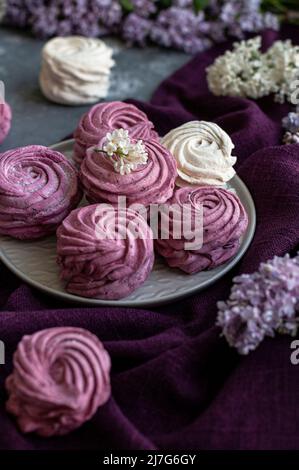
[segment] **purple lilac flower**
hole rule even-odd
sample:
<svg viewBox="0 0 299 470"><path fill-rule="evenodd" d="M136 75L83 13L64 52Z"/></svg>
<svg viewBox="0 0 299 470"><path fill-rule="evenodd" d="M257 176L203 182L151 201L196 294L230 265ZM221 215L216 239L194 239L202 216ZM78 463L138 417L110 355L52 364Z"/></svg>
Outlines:
<svg viewBox="0 0 299 470"><path fill-rule="evenodd" d="M111 0L94 0L93 3L98 6L101 7L102 7L106 8L110 6L111 2ZM86 3L85 2L85 0L82 0L81 3L82 4Z"/></svg>
<svg viewBox="0 0 299 470"><path fill-rule="evenodd" d="M219 0L210 0L208 6L207 5L207 10L210 16L218 19L221 11L221 6L222 6Z"/></svg>
<svg viewBox="0 0 299 470"><path fill-rule="evenodd" d="M218 302L218 312L217 325L221 327L223 333L229 344L237 349L240 354L247 354L258 346L266 336L273 337L276 332L294 335L297 331L298 321L296 314L299 309L299 255L292 259L287 255L283 257L275 257L271 260L261 264L257 272L250 274L245 274L235 278L229 299L225 302Z"/></svg>
<svg viewBox="0 0 299 470"><path fill-rule="evenodd" d="M167 47L173 47L194 53L207 49L214 42L224 41L228 35L239 39L243 38L245 32L258 32L266 27L277 29L278 25L277 17L270 13L263 14L259 11L261 0L210 0L204 12L196 13L193 7L193 0L173 0L171 7L158 10L162 6L155 0L131 0L134 10L131 14L126 15L119 0L8 0L7 9L4 21L9 24L21 27L28 27L34 34L44 38L57 35L80 34L86 36L100 36L110 33L122 34L124 38L130 42L144 45L147 38ZM144 19L150 21L151 31L148 31L149 25Z"/></svg>
<svg viewBox="0 0 299 470"><path fill-rule="evenodd" d="M149 18L151 15L157 12L156 0L131 0L131 2L134 8L134 13L135 13L141 17Z"/></svg>
<svg viewBox="0 0 299 470"><path fill-rule="evenodd" d="M123 14L121 6L117 0L113 0L111 1L110 1L108 6L103 8L99 9L99 17L103 24L108 28L113 27L119 26L122 20L122 16Z"/></svg>
<svg viewBox="0 0 299 470"><path fill-rule="evenodd" d="M66 35L73 34L91 37L98 37L107 34L108 30L100 25L100 23L94 20L94 17L90 14L87 13L82 17L80 21L73 22L71 26L71 32L65 34L61 28L61 23L59 29L59 35ZM65 20L66 25L65 27L65 31L70 27Z"/></svg>
<svg viewBox="0 0 299 470"><path fill-rule="evenodd" d="M152 29L151 34L152 40L163 46L169 47L172 46L190 53L200 52L211 46L211 40L200 33L200 26L204 21L204 15L202 11L198 15L192 10L174 7L172 7L161 11Z"/></svg>
<svg viewBox="0 0 299 470"><path fill-rule="evenodd" d="M278 21L276 16L270 13L264 14L260 13L261 0L251 0L247 1L237 0L231 0L226 2L221 7L221 2L218 2L220 9L219 15L224 25L226 25L227 33L232 36L236 37L240 39L244 37L244 33L259 32L265 28L271 28L277 31L278 27Z"/></svg>
<svg viewBox="0 0 299 470"><path fill-rule="evenodd" d="M193 3L193 0L173 0L173 6L181 8L192 7Z"/></svg>
<svg viewBox="0 0 299 470"><path fill-rule="evenodd" d="M276 31L278 31L280 26L279 23L278 17L275 15L269 12L266 12L263 16L263 24L264 28L272 29Z"/></svg>
<svg viewBox="0 0 299 470"><path fill-rule="evenodd" d="M239 2L235 2L233 1L231 2L226 2L221 9L220 16L220 18L224 24L232 24L240 13L241 12Z"/></svg>
<svg viewBox="0 0 299 470"><path fill-rule="evenodd" d="M130 44L136 43L141 46L144 46L149 35L152 25L152 21L146 18L142 18L135 13L130 13L126 18L124 22L122 31L124 39Z"/></svg>
<svg viewBox="0 0 299 470"><path fill-rule="evenodd" d="M299 131L299 114L294 112L290 112L287 116L282 119L282 123L283 127L284 128L291 133L295 133Z"/></svg>
<svg viewBox="0 0 299 470"><path fill-rule="evenodd" d="M97 37L111 31L115 31L122 21L123 12L118 0L55 0L48 2L41 0L9 0L8 8L5 20L7 23L22 27L27 26L31 27L34 34L40 37L45 38L56 35L80 34L86 36Z"/></svg>
<svg viewBox="0 0 299 470"><path fill-rule="evenodd" d="M226 35L225 26L220 21L216 21L214 22L210 22L209 35L212 41L216 42L217 43L225 41L226 37Z"/></svg>
<svg viewBox="0 0 299 470"><path fill-rule="evenodd" d="M263 17L260 13L256 12L253 13L241 15L239 19L239 24L243 32L257 32L263 29L264 24L263 21Z"/></svg>
<svg viewBox="0 0 299 470"><path fill-rule="evenodd" d="M239 22L242 28L244 27L244 32L259 32L266 28L269 28L275 30L279 30L279 24L277 16L269 12L267 13L260 13L261 5L261 0L252 0L247 2L242 2L242 7Z"/></svg>
<svg viewBox="0 0 299 470"><path fill-rule="evenodd" d="M11 25L22 28L27 26L29 21L29 9L26 4L24 0L10 0L4 19L4 22Z"/></svg>
<svg viewBox="0 0 299 470"><path fill-rule="evenodd" d="M58 23L57 18L59 14L59 9L55 5L45 8L41 5L34 10L34 20L32 26L32 30L36 36L42 38L46 38L50 36L56 35L61 23ZM69 34L71 30L71 26L69 22L62 25L62 30L67 30L65 34Z"/></svg>
<svg viewBox="0 0 299 470"><path fill-rule="evenodd" d="M243 2L239 0L236 1L240 4L242 4L243 8L249 12L255 12L260 9L261 5L261 0L248 0L245 2Z"/></svg>

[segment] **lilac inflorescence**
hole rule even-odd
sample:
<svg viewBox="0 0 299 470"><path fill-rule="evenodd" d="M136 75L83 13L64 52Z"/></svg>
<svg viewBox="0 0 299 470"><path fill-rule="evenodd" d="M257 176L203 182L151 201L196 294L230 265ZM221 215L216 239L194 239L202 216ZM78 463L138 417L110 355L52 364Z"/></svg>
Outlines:
<svg viewBox="0 0 299 470"><path fill-rule="evenodd" d="M143 46L150 42L154 42L166 47L173 47L191 53L203 51L209 47L215 42L223 41L228 37L243 38L246 33L258 32L265 28L278 29L278 21L276 16L270 13L260 13L261 0L231 0L227 1L219 0L211 0L202 11L197 11L194 7L195 2L191 0L172 0L167 7L162 8L162 3L155 0L129 0L125 2L116 0L39 0L7 0L5 22L20 27L28 27L38 37L45 38L62 35L78 34L93 37L98 37L108 34L119 34L130 44L137 44Z"/></svg>
<svg viewBox="0 0 299 470"><path fill-rule="evenodd" d="M240 354L247 354L258 346L266 336L273 337L276 332L296 335L298 323L297 317L299 306L299 254L294 259L287 255L283 257L275 257L271 260L261 264L257 272L250 274L244 274L235 278L229 299L225 302L218 302L218 312L217 325L221 327L223 334L231 347L235 347Z"/></svg>

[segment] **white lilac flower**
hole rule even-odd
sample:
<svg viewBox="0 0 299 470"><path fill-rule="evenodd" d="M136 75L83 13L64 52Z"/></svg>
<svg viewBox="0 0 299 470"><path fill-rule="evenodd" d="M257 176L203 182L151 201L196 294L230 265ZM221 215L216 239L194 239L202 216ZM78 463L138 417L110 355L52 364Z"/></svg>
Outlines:
<svg viewBox="0 0 299 470"><path fill-rule="evenodd" d="M268 50L265 55L265 59L268 67L271 71L273 84L275 83L276 100L282 103L286 100L292 102L292 95L294 91L294 86L299 79L299 46L293 46L290 40L285 41L276 41Z"/></svg>
<svg viewBox="0 0 299 470"><path fill-rule="evenodd" d="M294 259L287 255L283 257L275 257L271 260L261 264L257 272L250 274L244 274L235 278L229 299L225 302L218 302L218 312L217 325L221 327L223 334L231 347L235 347L240 354L247 354L258 346L266 336L274 337L275 332L293 335L297 333L299 311L299 254Z"/></svg>
<svg viewBox="0 0 299 470"><path fill-rule="evenodd" d="M120 128L122 129L117 129L110 133L107 133L104 145L102 149L98 149L98 151L106 153L113 161L114 170L122 175L131 173L131 171L135 171L139 165L143 165L147 163L148 158L148 154L142 140L132 142L130 138L127 130Z"/></svg>
<svg viewBox="0 0 299 470"><path fill-rule="evenodd" d="M274 93L276 101L283 102L286 100L292 102L293 98L297 92L299 81L299 46L293 46L290 40L284 41L277 41L268 50L264 55L261 51L261 37L235 43L232 51L228 51L223 55L217 58L213 64L207 68L207 77L209 88L215 95L248 97L255 99Z"/></svg>
<svg viewBox="0 0 299 470"><path fill-rule="evenodd" d="M233 44L233 51L228 51L223 55L217 58L213 64L207 68L207 77L209 88L215 95L248 97L256 99L260 98L273 92L273 83L270 70L261 51L261 38L259 36L249 40Z"/></svg>
<svg viewBox="0 0 299 470"><path fill-rule="evenodd" d="M103 150L109 155L107 156L112 156L116 153L120 153L127 156L130 144L130 139L128 133L128 131L123 129L117 129L119 130L115 130L111 133L107 133L106 137L106 141L103 147Z"/></svg>
<svg viewBox="0 0 299 470"><path fill-rule="evenodd" d="M283 143L287 145L292 144L299 144L299 132L292 133L288 131L284 134L283 141Z"/></svg>

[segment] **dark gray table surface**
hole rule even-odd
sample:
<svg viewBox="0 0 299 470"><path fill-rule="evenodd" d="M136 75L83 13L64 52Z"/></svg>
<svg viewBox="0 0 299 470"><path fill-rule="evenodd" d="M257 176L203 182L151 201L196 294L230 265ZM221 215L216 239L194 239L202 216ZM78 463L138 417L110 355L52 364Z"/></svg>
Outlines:
<svg viewBox="0 0 299 470"><path fill-rule="evenodd" d="M40 65L41 48L45 42L32 37L26 33L1 27L0 32L0 80L5 81L6 99L12 107L13 115L13 122L11 132L0 148L2 152L7 149L30 144L52 145L72 132L76 126L80 117L90 106L69 107L55 104L48 101L41 93L38 80ZM107 100L122 100L130 97L148 101L153 92L160 82L189 60L189 56L183 53L152 47L141 49L135 47L129 48L119 40L113 39L105 39L114 49L116 65L112 71L110 91Z"/></svg>

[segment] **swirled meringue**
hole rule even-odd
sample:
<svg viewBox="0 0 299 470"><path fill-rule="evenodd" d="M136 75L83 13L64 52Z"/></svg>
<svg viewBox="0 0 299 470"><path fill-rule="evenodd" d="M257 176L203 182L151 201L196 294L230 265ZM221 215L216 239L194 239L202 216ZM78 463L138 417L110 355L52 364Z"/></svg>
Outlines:
<svg viewBox="0 0 299 470"><path fill-rule="evenodd" d="M3 142L10 130L11 124L12 115L10 106L6 103L0 103L0 144Z"/></svg>
<svg viewBox="0 0 299 470"><path fill-rule="evenodd" d="M87 151L87 155L81 166L80 177L88 199L93 202L108 202L113 204L117 204L119 196L126 196L128 204L138 203L146 205L157 203L162 203L166 201L172 196L175 184L176 172L176 162L168 150L155 140L143 141L143 145L147 154L147 163L139 166L129 174L121 175L114 170L112 159L105 154L91 148ZM103 144L100 142L97 148L103 148Z"/></svg>
<svg viewBox="0 0 299 470"><path fill-rule="evenodd" d="M234 145L228 134L224 131L215 123L202 121L191 121L169 132L162 140L162 144L169 149L174 156L177 162L178 172L179 177L177 181L177 186L204 185L222 185L229 181L235 174L233 166L236 162L236 157L231 156Z"/></svg>
<svg viewBox="0 0 299 470"><path fill-rule="evenodd" d="M102 40L93 38L88 38L80 36L71 36L67 37L57 37L47 42L42 51L42 64L40 76L40 85L43 93L48 99L57 103L71 105L79 105L97 102L98 100L107 96L109 85L110 71L114 64L112 57L113 51Z"/></svg>
<svg viewBox="0 0 299 470"><path fill-rule="evenodd" d="M176 211L169 217L170 225L169 239L157 239L155 245L157 252L165 258L169 266L179 268L187 273L192 274L205 270L214 268L224 263L234 256L238 250L240 245L240 239L246 230L248 223L248 216L238 196L227 190L210 186L196 188L188 187L176 189L173 196L167 203L168 206L175 204L181 209L185 204L191 207L191 219L193 227L195 218L198 217L202 207L202 226L203 230L202 245L199 249L190 250L185 248L186 242L190 243L190 239L185 237L183 228L181 238L174 238L173 233L173 227L177 224L182 224L182 211Z"/></svg>
<svg viewBox="0 0 299 470"><path fill-rule="evenodd" d="M77 428L94 415L97 409L107 401L110 395L110 357L97 337L87 330L73 327L57 327L40 331L30 336L24 336L18 346L13 359L14 369L12 374L6 379L6 386L9 396L6 406L8 412L16 416L19 427L23 433L34 432L45 437L56 435L64 435Z"/></svg>
<svg viewBox="0 0 299 470"><path fill-rule="evenodd" d="M8 235L21 239L35 239L53 233L62 221L77 205L81 199L82 195L76 170L68 161L65 156L44 146L31 145L26 147L19 148L8 151L0 155L0 234Z"/></svg>
<svg viewBox="0 0 299 470"><path fill-rule="evenodd" d="M97 144L107 133L120 128L128 130L130 137L137 139L159 139L158 135L155 130L152 122L148 120L147 116L134 105L116 101L107 103L101 103L94 106L86 113L82 117L74 134L75 141L74 152L74 158L79 164L85 156L88 148Z"/></svg>
<svg viewBox="0 0 299 470"><path fill-rule="evenodd" d="M103 204L98 204L74 210L64 221L57 231L57 243L58 263L61 269L61 278L66 281L66 291L80 296L111 300L126 297L144 283L152 269L154 260L153 241L153 233L143 217L136 212L128 209L115 209L111 206Z"/></svg>

